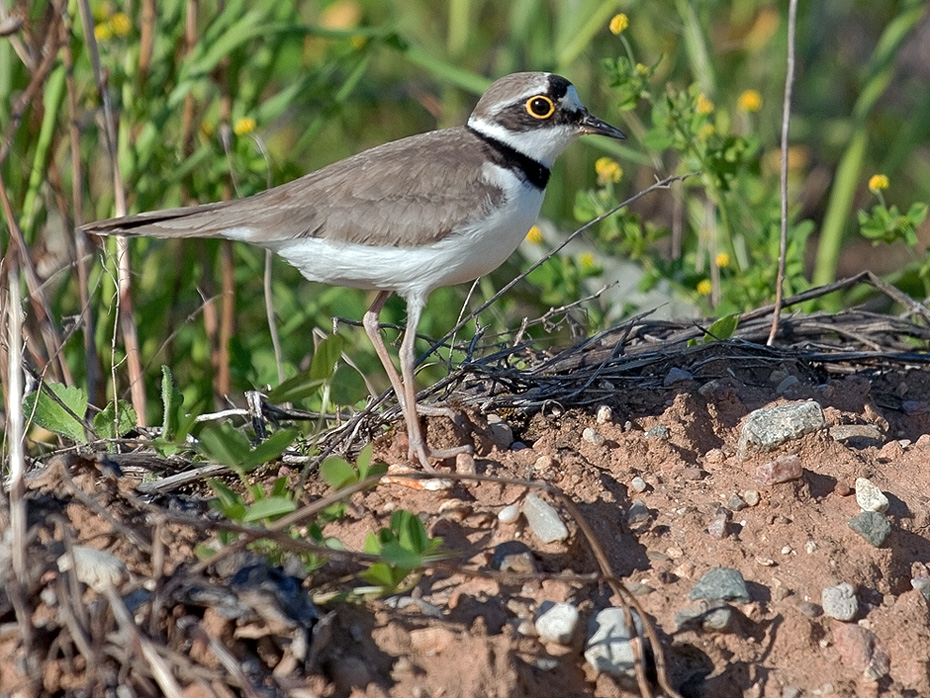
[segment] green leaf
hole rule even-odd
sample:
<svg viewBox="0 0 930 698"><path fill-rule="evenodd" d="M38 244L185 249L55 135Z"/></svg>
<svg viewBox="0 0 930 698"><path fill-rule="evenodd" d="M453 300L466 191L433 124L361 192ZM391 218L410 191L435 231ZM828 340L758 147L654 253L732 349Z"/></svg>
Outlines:
<svg viewBox="0 0 930 698"><path fill-rule="evenodd" d="M69 387L58 383L43 383L38 391L28 394L24 401L24 412L28 419L30 416L35 423L48 430L82 444L87 443L84 426L81 420L87 409L87 395L84 390L76 386ZM52 397L48 391L54 394L61 404Z"/></svg>
<svg viewBox="0 0 930 698"><path fill-rule="evenodd" d="M235 469L242 469L250 454L250 444L245 435L224 422L216 427L205 429L200 436L201 449L207 457L212 460Z"/></svg>
<svg viewBox="0 0 930 698"><path fill-rule="evenodd" d="M328 337L319 344L312 358L309 373L311 378L324 381L332 377L335 370L336 364L345 346L345 339L337 333Z"/></svg>
<svg viewBox="0 0 930 698"><path fill-rule="evenodd" d="M296 509L296 503L291 498L287 497L271 496L259 500L247 507L244 515L242 519L243 522L249 522L258 521L266 519L274 519L292 512Z"/></svg>
<svg viewBox="0 0 930 698"><path fill-rule="evenodd" d="M246 454L242 461L242 467L249 470L278 458L296 439L299 433L296 429L286 429L275 433Z"/></svg>
<svg viewBox="0 0 930 698"><path fill-rule="evenodd" d="M382 547L380 554L384 561L388 564L408 571L422 565L422 556L417 552L405 546L398 542L387 542Z"/></svg>
<svg viewBox="0 0 930 698"><path fill-rule="evenodd" d="M335 456L330 456L321 464L320 471L323 480L334 489L340 489L358 481L359 477L358 473L352 465L342 458Z"/></svg>
<svg viewBox="0 0 930 698"><path fill-rule="evenodd" d="M118 438L124 435L134 428L137 422L137 416L131 405L124 401L120 400L115 404L111 400L93 419L94 430L100 438L111 439ZM118 414L118 419L114 416Z"/></svg>
<svg viewBox="0 0 930 698"><path fill-rule="evenodd" d="M730 314L716 320L707 330L703 338L703 342L707 343L715 341L730 339L736 330L739 322L739 316L736 314Z"/></svg>
<svg viewBox="0 0 930 698"><path fill-rule="evenodd" d="M325 383L324 379L312 377L312 369L302 372L284 381L268 393L267 397L270 402L274 403L297 402L317 392Z"/></svg>
<svg viewBox="0 0 930 698"><path fill-rule="evenodd" d="M167 440L173 440L177 434L182 414L180 410L183 400L183 396L176 387L170 370L167 366L162 365L161 399L163 408L162 429L162 437Z"/></svg>

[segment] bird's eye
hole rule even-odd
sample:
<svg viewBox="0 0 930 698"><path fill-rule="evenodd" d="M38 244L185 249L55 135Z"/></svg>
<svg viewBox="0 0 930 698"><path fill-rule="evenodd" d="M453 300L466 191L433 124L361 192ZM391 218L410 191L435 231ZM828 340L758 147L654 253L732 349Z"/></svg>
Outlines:
<svg viewBox="0 0 930 698"><path fill-rule="evenodd" d="M552 116L555 110L555 106L552 100L548 97L544 95L537 95L529 99L526 103L526 109L529 114L535 118L540 119L546 119Z"/></svg>

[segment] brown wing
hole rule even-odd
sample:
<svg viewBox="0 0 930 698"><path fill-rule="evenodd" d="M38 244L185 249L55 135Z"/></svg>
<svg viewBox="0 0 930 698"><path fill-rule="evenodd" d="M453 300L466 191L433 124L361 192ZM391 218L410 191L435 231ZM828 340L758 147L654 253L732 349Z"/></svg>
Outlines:
<svg viewBox="0 0 930 698"><path fill-rule="evenodd" d="M87 224L81 230L93 234L169 237L230 237L263 245L306 236L360 244L406 246L441 239L453 229L479 220L503 195L500 189L483 182L484 144L463 126L414 136L375 147L295 180L244 199L134 215ZM255 231L247 236L226 233L237 228Z"/></svg>

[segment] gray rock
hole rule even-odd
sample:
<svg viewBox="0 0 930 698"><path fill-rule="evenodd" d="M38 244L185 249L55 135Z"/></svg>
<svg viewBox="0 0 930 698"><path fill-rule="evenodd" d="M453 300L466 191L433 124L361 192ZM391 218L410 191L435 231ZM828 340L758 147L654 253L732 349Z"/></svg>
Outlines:
<svg viewBox="0 0 930 698"><path fill-rule="evenodd" d="M646 503L640 499L635 499L627 513L627 523L632 526L648 521L651 515Z"/></svg>
<svg viewBox="0 0 930 698"><path fill-rule="evenodd" d="M554 507L540 499L535 493L531 493L525 499L523 505L523 512L531 529L539 539L545 543L549 543L568 539L568 531Z"/></svg>
<svg viewBox="0 0 930 698"><path fill-rule="evenodd" d="M646 490L648 486L644 479L640 476L636 476L631 479L630 485L633 490L638 493L642 493Z"/></svg>
<svg viewBox="0 0 930 698"><path fill-rule="evenodd" d="M78 581L90 587L99 593L103 593L109 587L119 588L131 577L126 566L120 559L108 552L85 546L76 545L72 547L73 558L67 554L61 555L57 561L58 569L62 572L73 570Z"/></svg>
<svg viewBox="0 0 930 698"><path fill-rule="evenodd" d="M861 536L868 542L875 547L881 547L884 543L891 532L891 525L888 519L882 514L878 512L868 511L864 511L849 520L848 524L850 528Z"/></svg>
<svg viewBox="0 0 930 698"><path fill-rule="evenodd" d="M602 405L598 407L596 414L596 423L599 425L607 424L613 421L613 410L607 405Z"/></svg>
<svg viewBox="0 0 930 698"><path fill-rule="evenodd" d="M776 388L776 393L779 395L784 395L794 388L798 386L800 383L799 379L795 376L789 375L780 382Z"/></svg>
<svg viewBox="0 0 930 698"><path fill-rule="evenodd" d="M645 434L646 438L668 439L670 436L670 431L668 427L664 425L657 425L649 429Z"/></svg>
<svg viewBox="0 0 930 698"><path fill-rule="evenodd" d="M601 611L591 620L584 655L586 660L595 670L617 677L635 677L635 654L630 641L634 635L626 609L613 607ZM633 617L636 629L636 636L643 637L643 625L639 616L634 613Z"/></svg>
<svg viewBox="0 0 930 698"><path fill-rule="evenodd" d="M726 538L731 532L731 527L730 523L731 515L729 510L720 507L717 511L714 517L709 524L706 531L713 537L719 540Z"/></svg>
<svg viewBox="0 0 930 698"><path fill-rule="evenodd" d="M673 366L668 372L663 382L664 387L668 387L676 384L689 382L689 381L693 380L693 375L687 371Z"/></svg>
<svg viewBox="0 0 930 698"><path fill-rule="evenodd" d="M927 601L930 601L930 577L924 576L916 576L911 579L911 584L912 588L920 592L924 596Z"/></svg>
<svg viewBox="0 0 930 698"><path fill-rule="evenodd" d="M753 452L771 450L784 443L824 428L825 420L821 406L815 400L755 410L749 414L742 428L737 451L740 459L744 459Z"/></svg>
<svg viewBox="0 0 930 698"><path fill-rule="evenodd" d="M737 494L733 493L727 501L726 507L733 512L737 512L749 507L748 503Z"/></svg>
<svg viewBox="0 0 930 698"><path fill-rule="evenodd" d="M760 503L761 497L760 493L757 490L751 489L743 492L742 497L748 505L750 507L755 507Z"/></svg>
<svg viewBox="0 0 930 698"><path fill-rule="evenodd" d="M836 441L841 442L851 442L851 445L874 446L881 445L883 440L881 431L876 425L870 424L847 424L834 426L829 429L830 437Z"/></svg>
<svg viewBox="0 0 930 698"><path fill-rule="evenodd" d="M863 511L867 511L883 513L888 510L889 501L886 495L876 485L866 478L856 478L855 487L855 494L857 502Z"/></svg>
<svg viewBox="0 0 930 698"><path fill-rule="evenodd" d="M586 427L582 433L582 439L596 446L604 445L605 439L597 430L590 427Z"/></svg>
<svg viewBox="0 0 930 698"><path fill-rule="evenodd" d="M821 597L821 603L824 613L828 616L841 621L851 621L857 616L859 607L854 588L850 583L842 583L835 586L824 588Z"/></svg>
<svg viewBox="0 0 930 698"><path fill-rule="evenodd" d="M676 630L691 626L699 625L705 632L723 632L732 629L735 614L732 608L724 602L719 601L699 600L675 614L675 620Z"/></svg>
<svg viewBox="0 0 930 698"><path fill-rule="evenodd" d="M498 520L504 524L512 524L516 522L520 515L520 507L516 504L512 504L504 507L498 512Z"/></svg>
<svg viewBox="0 0 930 698"><path fill-rule="evenodd" d="M726 601L731 600L741 603L748 603L750 598L744 578L738 570L722 567L716 567L706 572L692 589L688 597L693 601L698 599L721 600Z"/></svg>
<svg viewBox="0 0 930 698"><path fill-rule="evenodd" d="M549 642L564 645L570 644L578 624L579 614L575 606L569 603L545 601L541 605L534 622L538 637L544 642Z"/></svg>

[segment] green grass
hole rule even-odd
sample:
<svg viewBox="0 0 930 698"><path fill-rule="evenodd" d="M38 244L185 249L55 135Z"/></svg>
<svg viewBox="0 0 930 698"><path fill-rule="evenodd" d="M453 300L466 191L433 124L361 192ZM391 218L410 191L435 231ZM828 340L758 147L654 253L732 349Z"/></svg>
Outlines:
<svg viewBox="0 0 930 698"><path fill-rule="evenodd" d="M93 406L128 394L128 376L116 320L114 241L102 249L74 238L76 223L114 215L114 161L132 212L248 195L389 139L463 122L481 91L496 77L518 69L555 70L572 79L590 110L631 133L624 145L590 138L566 151L553 175L543 214L567 229L665 175L701 170L684 185L648 198L587 236L587 256L572 246L479 318L492 331L503 331L608 281L611 258L631 258L643 269L643 287L662 282L705 312L722 316L768 302L773 297L778 228L778 141L785 66L786 17L781 5L747 0L722 3L515 0L510 3L418 0L254 3L246 0L198 3L193 42L185 40L186 1L159 1L152 26L143 23L143 4L91 3L101 63L118 120L115 159L109 156L103 137L100 95L77 2L65 6L67 45L48 44L55 18L48 0L18 3L24 28L0 44L0 124L6 143L0 174L37 275L28 317L27 358L45 378L84 387ZM799 75L792 112L791 207L788 292L831 280L863 256L911 293L925 295L929 271L923 246L902 232L903 261L884 262L891 249L885 243L864 255L857 211L885 205L907 212L915 202L930 201L930 106L924 69L913 65L915 26L925 19L924 2L801 6L799 21ZM140 240L131 243L135 312L147 391L147 421L159 421L161 364L169 365L187 408L206 409L213 404L219 296L223 287L223 246L215 241L183 243ZM276 261L272 286L286 377L305 369L314 348L313 327L329 330L334 315L359 321L369 299L364 293L303 283L296 271ZM264 253L242 246L232 247L235 326L229 348L230 396L278 382L263 298ZM438 337L455 322L468 288L435 292L420 327L423 333ZM377 388L388 384L359 327L343 326L351 357ZM519 253L478 287L474 307L530 263ZM362 376L344 367L338 375L337 399L353 404L364 397ZM625 171L618 182L598 177L594 162L607 155ZM594 305L586 317L591 330L620 311ZM878 172L891 182L878 203L867 183ZM607 29L616 12L626 12L630 26L617 37ZM403 305L393 300L384 311L385 322L402 324ZM0 253L12 255L11 220L5 217ZM760 93L759 110L740 108L747 89ZM534 336L544 344L570 341L567 332L552 337L537 329ZM669 231L680 227L682 247L671 249ZM445 370L439 364L422 377L432 381ZM41 73L41 55L53 56L47 73Z"/></svg>

